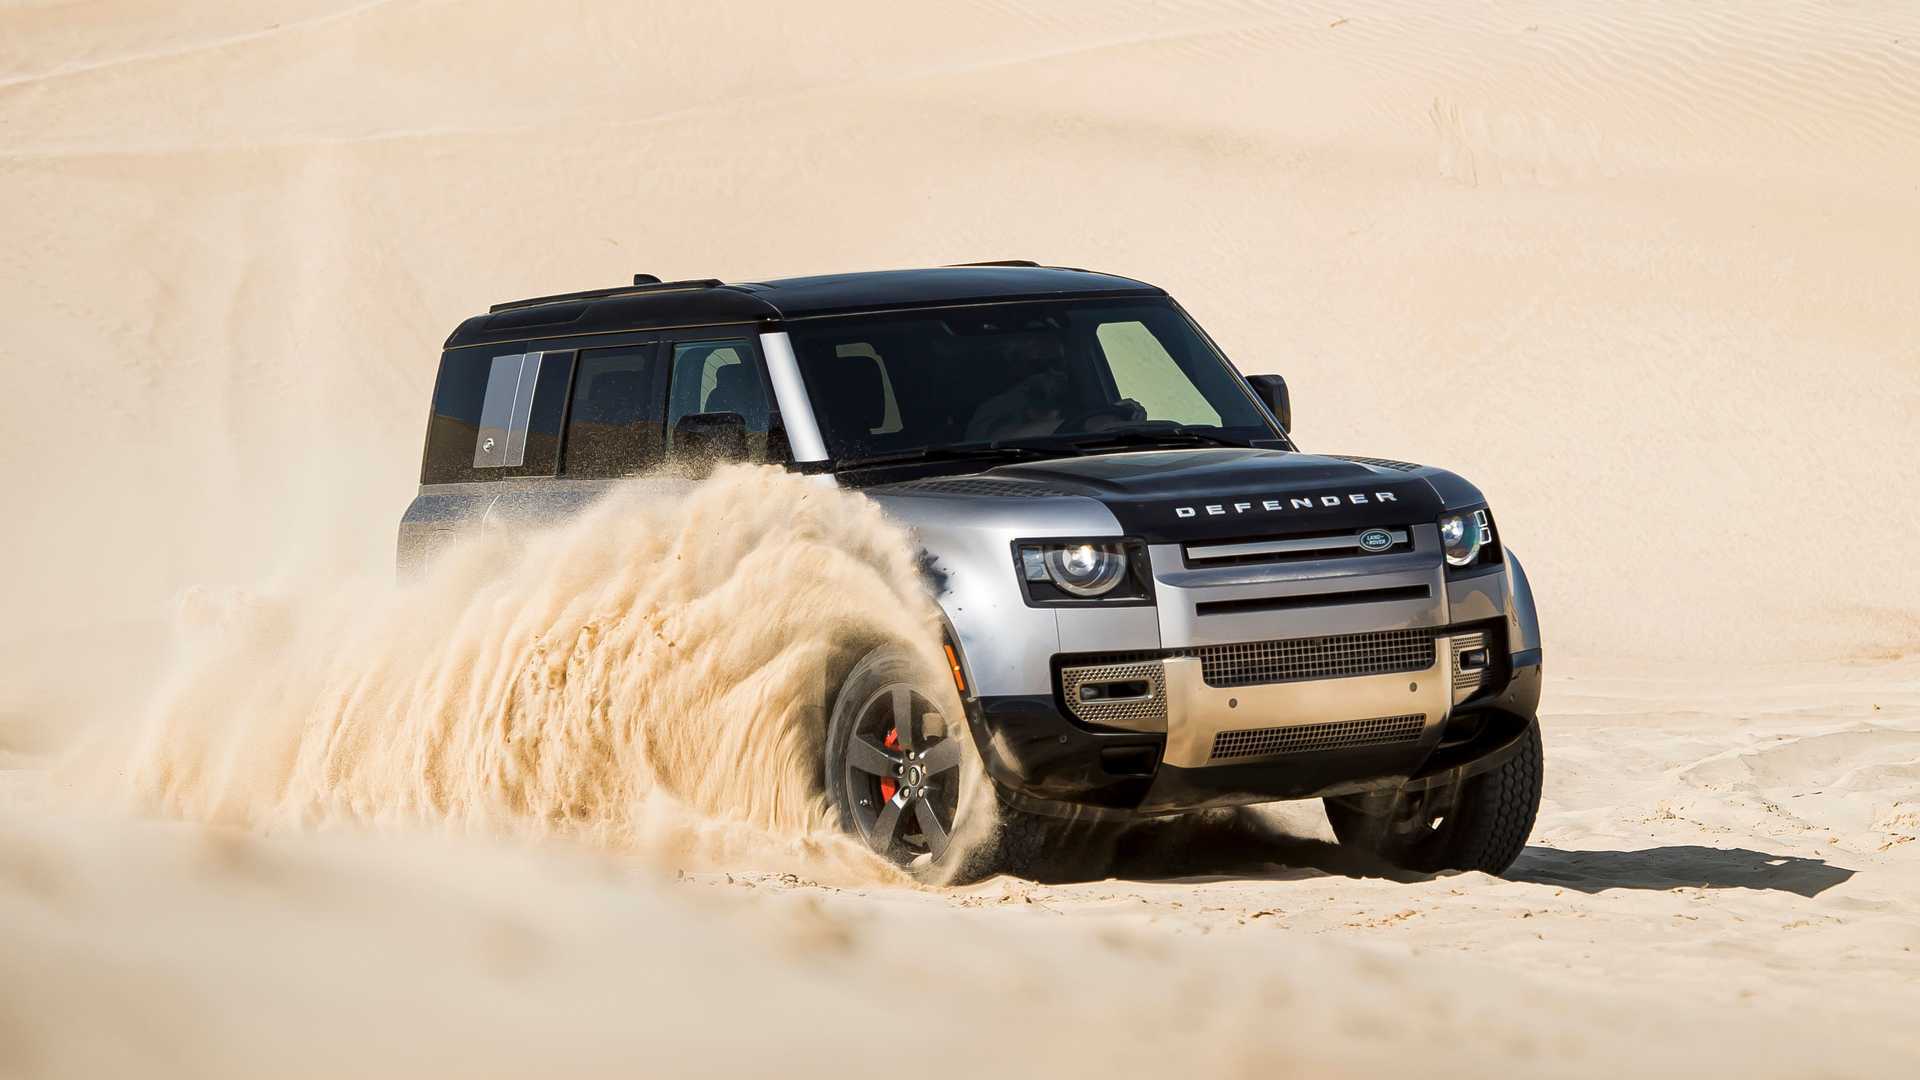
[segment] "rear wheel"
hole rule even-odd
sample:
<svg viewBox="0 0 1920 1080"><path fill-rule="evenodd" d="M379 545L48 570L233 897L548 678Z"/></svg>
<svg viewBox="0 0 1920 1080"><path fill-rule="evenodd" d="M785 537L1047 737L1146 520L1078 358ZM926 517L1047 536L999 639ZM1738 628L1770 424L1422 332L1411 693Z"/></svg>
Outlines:
<svg viewBox="0 0 1920 1080"><path fill-rule="evenodd" d="M1517 751L1499 766L1450 785L1417 791L1394 790L1325 799L1329 823L1341 845L1367 850L1394 865L1415 871L1474 870L1502 874L1523 850L1537 816L1543 772L1543 756L1538 723L1530 725Z"/></svg>

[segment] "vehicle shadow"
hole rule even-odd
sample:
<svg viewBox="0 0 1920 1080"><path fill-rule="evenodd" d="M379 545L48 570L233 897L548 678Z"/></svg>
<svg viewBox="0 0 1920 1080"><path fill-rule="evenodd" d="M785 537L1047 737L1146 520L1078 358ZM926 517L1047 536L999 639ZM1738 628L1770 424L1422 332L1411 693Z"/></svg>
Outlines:
<svg viewBox="0 0 1920 1080"><path fill-rule="evenodd" d="M1432 880L1437 876L1396 869L1371 856L1326 840L1290 834L1255 814L1226 812L1152 823L1118 832L1101 852L1099 876L1144 880L1303 880L1323 876L1378 877L1410 883ZM1744 848L1720 848L1683 844L1632 850L1565 850L1529 845L1504 876L1509 880L1596 893L1611 889L1666 891L1677 888L1772 890L1812 898L1850 879L1856 871L1816 858L1775 854ZM1094 867L1084 865L1067 876L1079 878Z"/></svg>
<svg viewBox="0 0 1920 1080"><path fill-rule="evenodd" d="M1581 851L1528 846L1505 876L1511 880L1548 884L1590 893L1616 888L1659 890L1681 888L1775 890L1811 898L1850 879L1856 871L1815 858L1772 854L1745 848L1713 848L1697 845L1671 845L1630 851Z"/></svg>
<svg viewBox="0 0 1920 1080"><path fill-rule="evenodd" d="M1218 810L1132 824L1120 829L1088 831L1070 839L1048 857L1042 880L1056 883L1111 878L1138 880L1303 880L1321 876L1386 877L1410 881L1423 880L1423 875L1397 870L1368 855L1328 841L1293 833L1252 811Z"/></svg>

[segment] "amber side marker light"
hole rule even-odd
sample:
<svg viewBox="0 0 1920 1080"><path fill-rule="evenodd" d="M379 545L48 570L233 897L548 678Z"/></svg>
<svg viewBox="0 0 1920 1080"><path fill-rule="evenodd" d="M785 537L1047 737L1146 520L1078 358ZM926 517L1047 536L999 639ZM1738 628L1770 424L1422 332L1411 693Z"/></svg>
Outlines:
<svg viewBox="0 0 1920 1080"><path fill-rule="evenodd" d="M967 689L962 670L953 647L950 643L943 643L943 647L957 690L964 695Z"/></svg>

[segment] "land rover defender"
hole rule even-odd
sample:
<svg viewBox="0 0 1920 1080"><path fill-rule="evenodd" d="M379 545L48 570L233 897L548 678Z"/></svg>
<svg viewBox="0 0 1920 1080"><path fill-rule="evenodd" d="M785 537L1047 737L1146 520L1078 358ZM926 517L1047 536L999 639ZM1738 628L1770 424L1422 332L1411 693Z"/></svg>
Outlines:
<svg viewBox="0 0 1920 1080"><path fill-rule="evenodd" d="M831 675L820 783L848 829L878 852L922 869L952 858L964 755L989 781L1004 819L990 857L1011 859L1063 821L1112 821L1287 799L1322 798L1336 838L1408 869L1503 871L1522 850L1536 816L1543 765L1537 714L1543 655L1528 579L1475 486L1440 468L1384 459L1304 453L1293 444L1287 386L1279 375L1244 375L1164 290L1122 276L1014 262L739 283L637 277L633 285L505 303L462 323L446 342L429 420L419 493L400 523L400 562L415 565L459 525L511 509L536 516L566 512L616 480L682 459L765 461L861 491L907 527L920 546L964 720L939 715L951 699L896 647L880 646Z"/></svg>

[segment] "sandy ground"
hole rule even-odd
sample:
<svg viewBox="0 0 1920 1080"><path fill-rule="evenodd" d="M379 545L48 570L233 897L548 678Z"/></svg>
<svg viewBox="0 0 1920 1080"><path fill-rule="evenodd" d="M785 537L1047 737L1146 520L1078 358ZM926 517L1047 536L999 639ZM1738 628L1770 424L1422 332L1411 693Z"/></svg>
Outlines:
<svg viewBox="0 0 1920 1080"><path fill-rule="evenodd" d="M827 1075L872 1056L928 1074L1374 1075L1412 1062L1439 1075L1897 1075L1920 1056L1910 1019L1920 983L1920 669L1909 663L1743 669L1707 686L1695 670L1608 669L1553 676L1546 719L1551 780L1534 841L1504 881L1478 874L1392 879L1355 867L1329 842L1317 810L1294 807L1264 823L1177 828L1130 843L1110 879L1049 887L1006 877L956 891L820 881L805 871L669 871L674 860L547 844L533 849L412 836L284 835L38 814L21 773L0 839L0 1072L23 1075L488 1075L709 1074L727 1070Z"/></svg>
<svg viewBox="0 0 1920 1080"><path fill-rule="evenodd" d="M1189 3L630 5L456 0L50 3L0 2L0 468L9 478L0 624L0 1075L668 1074L770 1072L1371 1074L1409 1066L1448 1074L1905 1075L1920 1061L1910 1018L1920 999L1920 506L1907 468L1920 450L1920 14L1909 4ZM940 892L885 882L785 815L704 788L693 810L628 799L615 837L504 840L466 818L318 829L176 803L161 817L120 813L140 770L88 788L61 771L74 742L181 716L180 672L163 648L201 588L274 596L310 633L330 603L384 586L395 522L411 493L436 343L457 320L495 300L617 283L634 272L734 278L1009 257L1111 269L1169 286L1246 370L1286 373L1307 447L1435 461L1477 480L1531 571L1548 630L1547 791L1534 841L1505 881L1473 875L1393 881L1341 857L1314 806L1145 834L1098 881L1049 887L1011 879ZM196 715L228 725L296 723L324 703L301 689L455 664L421 639L254 651L257 672ZM404 806L405 784L358 792L367 806Z"/></svg>

